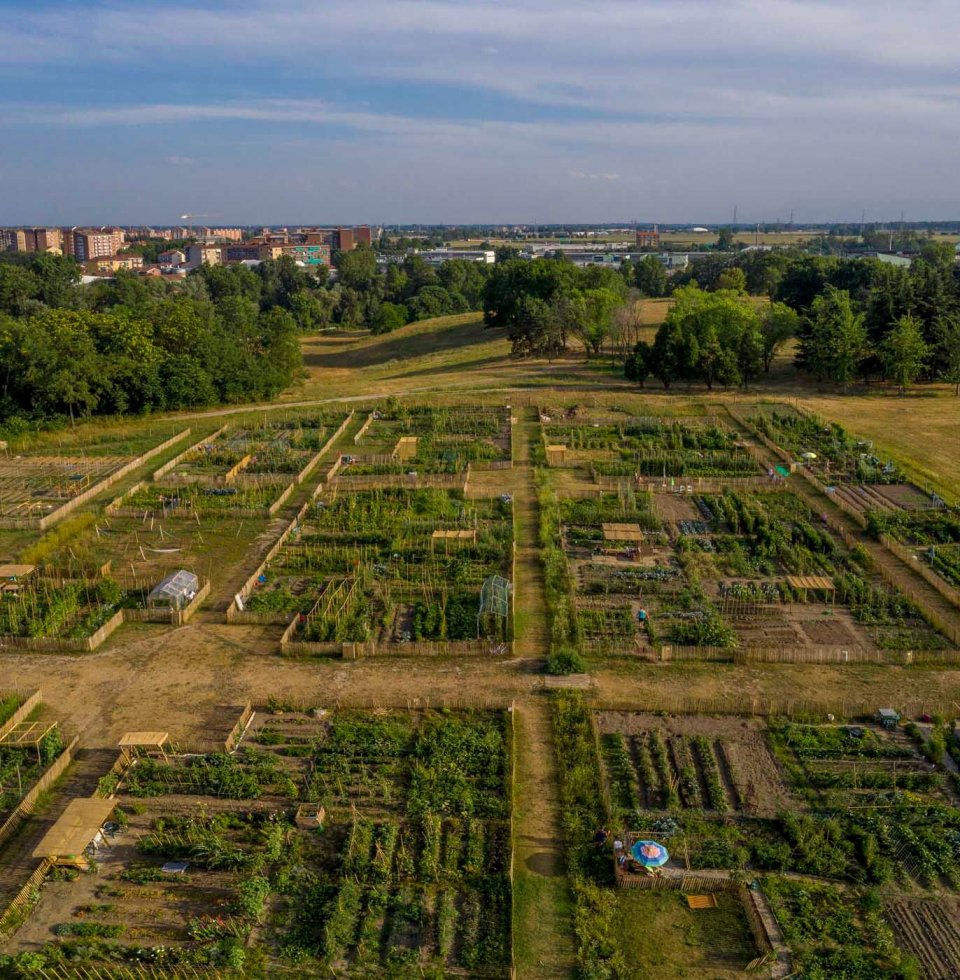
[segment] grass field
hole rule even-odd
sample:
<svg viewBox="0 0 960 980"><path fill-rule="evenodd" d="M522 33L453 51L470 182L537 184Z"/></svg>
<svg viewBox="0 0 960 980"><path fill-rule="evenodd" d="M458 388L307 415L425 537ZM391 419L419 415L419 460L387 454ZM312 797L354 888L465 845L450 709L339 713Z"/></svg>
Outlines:
<svg viewBox="0 0 960 980"><path fill-rule="evenodd" d="M936 389L927 389L902 397L892 393L879 395L831 395L809 396L798 398L801 406L822 416L836 421L861 438L872 440L877 450L893 457L924 485L929 485L954 498L960 495L960 399L953 394L952 388L945 386Z"/></svg>
<svg viewBox="0 0 960 980"><path fill-rule="evenodd" d="M689 980L723 980L742 976L745 967L757 953L738 897L720 893L717 909L689 910L684 895L674 892L626 891L617 892L617 929L624 938L622 945L630 975L647 980L673 980L680 977Z"/></svg>

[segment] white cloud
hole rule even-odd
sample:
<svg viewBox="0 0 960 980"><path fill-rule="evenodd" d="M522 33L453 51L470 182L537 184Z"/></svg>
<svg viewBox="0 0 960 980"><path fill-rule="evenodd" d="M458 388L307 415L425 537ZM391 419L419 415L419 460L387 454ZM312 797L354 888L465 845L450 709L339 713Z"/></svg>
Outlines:
<svg viewBox="0 0 960 980"><path fill-rule="evenodd" d="M616 173L588 173L577 170L569 171L569 176L579 180L604 181L619 181L622 177Z"/></svg>
<svg viewBox="0 0 960 980"><path fill-rule="evenodd" d="M237 138L276 156L267 172L295 179L299 164L277 150L296 136L325 177L317 187L382 185L405 209L437 200L452 210L474 201L530 203L531 210L568 206L572 198L666 217L679 206L708 221L700 207L719 200L725 218L735 201L771 216L794 201L856 202L913 207L912 200L953 200L955 182L949 165L960 131L960 81L956 72L960 3L948 0L647 0L284 0L173 0L163 5L94 1L81 5L22 4L6 11L0 29L0 78L17 78L22 101L0 104L0 125L51 133L71 127L74 140L99 138L79 131L111 127L110 142L128 153L163 127L204 139L203 162L234 155ZM115 84L110 102L55 104L62 92L44 79L89 62ZM191 158L174 153L166 158L178 181L199 181L206 167L190 166ZM143 64L163 64L167 95L159 97L156 76L144 81ZM343 81L357 98L325 101L326 85ZM254 164L233 158L230 171L243 183ZM405 91L415 94L386 101L378 91ZM277 98L294 91L319 93L319 98ZM425 108L432 86L437 86L437 101Z"/></svg>

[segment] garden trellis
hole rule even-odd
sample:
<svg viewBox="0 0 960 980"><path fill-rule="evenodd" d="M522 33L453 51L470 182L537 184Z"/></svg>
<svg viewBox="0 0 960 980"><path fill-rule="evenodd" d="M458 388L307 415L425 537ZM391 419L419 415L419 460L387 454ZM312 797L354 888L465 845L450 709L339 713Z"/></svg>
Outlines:
<svg viewBox="0 0 960 980"><path fill-rule="evenodd" d="M508 636L508 626L512 602L512 594L513 588L511 582L499 575L494 575L485 579L481 588L479 608L477 618L477 638L481 636L482 623L485 616L491 616L496 621L498 634L504 638Z"/></svg>

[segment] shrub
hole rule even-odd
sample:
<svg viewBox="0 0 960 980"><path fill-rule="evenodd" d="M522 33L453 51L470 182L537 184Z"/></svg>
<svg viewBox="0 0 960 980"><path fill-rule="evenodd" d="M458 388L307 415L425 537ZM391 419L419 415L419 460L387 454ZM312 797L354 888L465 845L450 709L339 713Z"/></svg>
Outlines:
<svg viewBox="0 0 960 980"><path fill-rule="evenodd" d="M584 659L578 652L568 649L560 649L550 654L546 667L546 673L556 676L564 676L585 672L586 668Z"/></svg>

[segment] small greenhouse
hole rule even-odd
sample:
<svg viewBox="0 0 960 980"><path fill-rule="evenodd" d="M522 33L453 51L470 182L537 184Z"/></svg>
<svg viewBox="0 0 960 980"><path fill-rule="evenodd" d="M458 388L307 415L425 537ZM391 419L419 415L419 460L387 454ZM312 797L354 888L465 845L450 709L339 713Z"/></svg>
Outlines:
<svg viewBox="0 0 960 980"><path fill-rule="evenodd" d="M199 590L199 579L194 573L181 569L164 578L149 594L147 600L148 608L184 609L196 596Z"/></svg>

